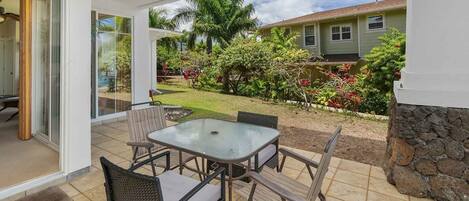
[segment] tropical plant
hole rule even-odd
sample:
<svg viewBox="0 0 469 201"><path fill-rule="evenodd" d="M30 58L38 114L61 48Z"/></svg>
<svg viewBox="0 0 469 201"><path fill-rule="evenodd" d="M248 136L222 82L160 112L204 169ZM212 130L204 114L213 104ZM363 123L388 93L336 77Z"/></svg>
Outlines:
<svg viewBox="0 0 469 201"><path fill-rule="evenodd" d="M386 94L388 93L392 93L393 85L393 81L400 79L400 71L405 65L405 50L406 38L405 34L400 32L397 29L393 28L391 30L379 38L382 42L380 46L373 48L370 53L365 56L367 63L363 68L364 73L367 75L367 79L365 79L366 84L370 85L374 88L379 90Z"/></svg>
<svg viewBox="0 0 469 201"><path fill-rule="evenodd" d="M272 50L274 53L287 51L288 50L294 49L298 47L296 41L299 35L295 32L290 32L292 33L287 34L285 29L283 28L274 27L273 29L272 27L270 34L264 38L263 39L262 41L266 43L270 46L271 46Z"/></svg>
<svg viewBox="0 0 469 201"><path fill-rule="evenodd" d="M196 36L204 36L206 39L207 53L211 53L213 45L213 40L216 40L221 46L223 48L227 47L228 45L234 37L242 32L254 29L257 24L257 20L252 18L254 12L254 8L252 4L244 5L244 0L187 0L190 5L188 7L178 8L178 14L173 18L178 24L192 22L192 31L188 38L189 39L188 44L192 47L195 42Z"/></svg>
<svg viewBox="0 0 469 201"><path fill-rule="evenodd" d="M150 9L149 14L149 27L153 28L169 30L175 30L176 26L176 22L169 18L168 17L168 11L165 9ZM158 46L163 46L167 48L176 49L178 48L177 43L178 45L179 38L163 38L158 41Z"/></svg>

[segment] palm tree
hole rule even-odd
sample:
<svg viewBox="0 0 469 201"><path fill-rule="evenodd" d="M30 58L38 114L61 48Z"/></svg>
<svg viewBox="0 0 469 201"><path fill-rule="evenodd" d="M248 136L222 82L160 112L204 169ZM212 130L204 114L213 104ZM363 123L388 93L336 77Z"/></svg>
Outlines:
<svg viewBox="0 0 469 201"><path fill-rule="evenodd" d="M214 40L218 42L222 48L226 47L237 34L256 28L257 24L257 19L251 18L254 13L254 8L252 4L244 5L243 6L244 0L187 0L190 5L188 7L178 8L178 14L173 18L178 24L183 23L192 22L192 31L189 37L189 45L194 42L190 40L195 40L196 36L203 36L206 38L207 52L211 53Z"/></svg>
<svg viewBox="0 0 469 201"><path fill-rule="evenodd" d="M149 27L153 28L169 30L175 30L176 26L176 22L171 19L167 17L168 13L166 9L150 9L149 14ZM177 48L177 39L171 38L164 38L159 41L159 45L164 46L170 48Z"/></svg>
<svg viewBox="0 0 469 201"><path fill-rule="evenodd" d="M150 9L149 14L149 26L153 28L164 29L170 30L174 30L176 27L176 23L172 20L168 18L167 17L168 13L166 9Z"/></svg>

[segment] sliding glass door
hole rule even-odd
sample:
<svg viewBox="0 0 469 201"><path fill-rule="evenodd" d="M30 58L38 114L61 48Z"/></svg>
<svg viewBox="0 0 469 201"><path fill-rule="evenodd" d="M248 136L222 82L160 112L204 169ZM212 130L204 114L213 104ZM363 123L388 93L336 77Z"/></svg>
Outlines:
<svg viewBox="0 0 469 201"><path fill-rule="evenodd" d="M33 133L45 140L58 149L60 138L60 63L61 21L61 0L34 0L33 18L34 22L33 29L33 108L33 115L32 119L33 125Z"/></svg>
<svg viewBox="0 0 469 201"><path fill-rule="evenodd" d="M131 18L129 18L94 12L92 14L92 24L93 28L92 39L92 75L95 75L95 80L92 80L92 112L93 118L121 112L128 110L132 101L132 78L131 74L132 64L132 25Z"/></svg>

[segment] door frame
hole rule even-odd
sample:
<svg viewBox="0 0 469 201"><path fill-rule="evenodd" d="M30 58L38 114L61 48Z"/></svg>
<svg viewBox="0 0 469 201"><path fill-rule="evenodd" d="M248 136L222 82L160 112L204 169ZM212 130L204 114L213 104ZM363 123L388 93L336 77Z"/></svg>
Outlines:
<svg viewBox="0 0 469 201"><path fill-rule="evenodd" d="M17 137L21 140L29 140L32 138L31 121L31 114L32 116L31 108L32 84L31 86L32 78L32 5L32 0L20 0L20 53L19 70L20 74L19 79L19 122L18 120L19 126L18 133Z"/></svg>

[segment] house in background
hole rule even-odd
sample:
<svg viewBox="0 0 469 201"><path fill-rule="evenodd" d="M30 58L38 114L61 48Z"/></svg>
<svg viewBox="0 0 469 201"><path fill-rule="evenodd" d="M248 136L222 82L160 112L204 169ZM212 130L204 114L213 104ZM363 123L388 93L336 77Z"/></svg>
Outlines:
<svg viewBox="0 0 469 201"><path fill-rule="evenodd" d="M314 13L266 25L260 28L262 33L268 34L273 27L277 27L284 28L287 33L295 32L299 34L297 41L298 46L311 52L313 56L322 56L329 61L355 61L367 54L374 47L380 44L379 37L392 28L395 28L402 32L406 32L406 0L378 0L375 2L359 5Z"/></svg>

